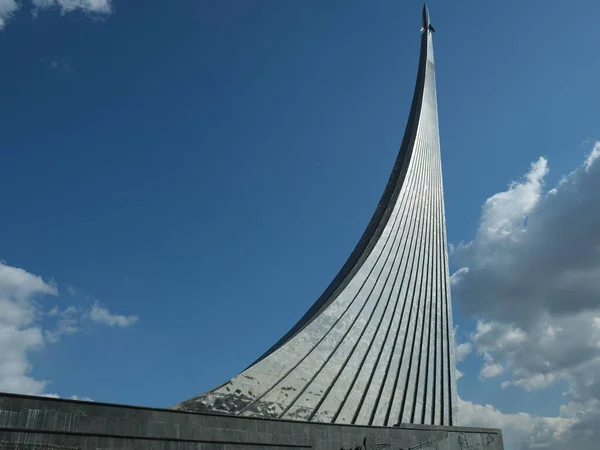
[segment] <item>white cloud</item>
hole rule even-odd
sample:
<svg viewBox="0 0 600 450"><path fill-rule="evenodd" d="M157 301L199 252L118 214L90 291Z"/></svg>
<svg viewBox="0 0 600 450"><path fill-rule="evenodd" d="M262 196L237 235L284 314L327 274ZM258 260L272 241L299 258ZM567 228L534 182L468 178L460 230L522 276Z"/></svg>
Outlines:
<svg viewBox="0 0 600 450"><path fill-rule="evenodd" d="M103 15L108 15L113 11L112 0L30 0L34 8L33 11L35 16L41 10L51 8L59 8L62 14L78 10L88 14L96 16ZM10 0L0 0L0 30L3 29L7 22L22 5L24 1ZM54 61L54 62L58 68L58 62Z"/></svg>
<svg viewBox="0 0 600 450"><path fill-rule="evenodd" d="M62 13L70 12L76 10L80 10L87 13L102 14L109 14L112 10L112 4L111 0L32 0L33 5L39 9L56 7L60 8Z"/></svg>
<svg viewBox="0 0 600 450"><path fill-rule="evenodd" d="M27 327L23 328L0 326L0 391L9 392L16 392L36 395L42 393L47 384L47 381L37 380L30 376L31 366L27 357L29 352L43 347L44 343L42 332L40 328L36 327Z"/></svg>
<svg viewBox="0 0 600 450"><path fill-rule="evenodd" d="M543 194L543 177L548 172L546 160L542 158L534 164L521 182L512 184L507 191L492 196L484 205L479 228L473 241L460 244L453 254L453 261L469 270L460 272L453 285L453 292L464 311L474 315L485 314L487 318L523 324L538 317L545 311L552 316L597 309L600 305L600 192L600 165L592 152L583 165L567 175L551 194ZM600 151L600 143L595 143L596 152Z"/></svg>
<svg viewBox="0 0 600 450"><path fill-rule="evenodd" d="M491 406L480 406L462 401L459 410L469 424L506 428L514 442L509 448L527 449L541 446L548 449L568 448L574 450L593 448L600 436L600 142L596 142L592 150L580 167L563 177L558 184L546 192L544 188L544 178L548 172L548 163L543 157L538 160L520 182L512 183L507 190L490 197L483 206L479 227L473 240L456 247L451 258L462 268L452 276L453 297L457 305L465 312L480 319L470 338L474 351L483 357L484 363L480 373L480 378L489 378L505 372L511 377L500 384L504 388L515 386L526 391L545 388L560 380L569 384L558 417L537 418L527 414L511 415L502 414Z"/></svg>
<svg viewBox="0 0 600 450"><path fill-rule="evenodd" d="M88 397L78 397L77 395L73 395L69 398L72 400L85 401L94 401L94 400Z"/></svg>
<svg viewBox="0 0 600 450"><path fill-rule="evenodd" d="M14 0L0 0L0 31L5 25L7 20L11 18L14 13L16 12L19 7L18 3Z"/></svg>
<svg viewBox="0 0 600 450"><path fill-rule="evenodd" d="M464 360L468 354L470 354L472 350L472 344L469 342L464 342L466 343L462 343L455 346L455 361L460 362Z"/></svg>
<svg viewBox="0 0 600 450"><path fill-rule="evenodd" d="M36 394L42 393L48 382L33 379L30 375L31 367L27 357L29 352L42 348L44 344L43 330L38 326L33 325L39 317L39 307L36 301L38 297L48 295L53 296L57 295L57 290L51 283L47 283L43 279L18 268L12 267L0 262L0 391L17 392Z"/></svg>
<svg viewBox="0 0 600 450"><path fill-rule="evenodd" d="M462 267L452 274L450 278L450 282L452 286L460 282L461 278L469 272L469 268L467 267Z"/></svg>
<svg viewBox="0 0 600 450"><path fill-rule="evenodd" d="M50 382L46 380L37 380L32 374L32 366L29 359L31 352L42 350L45 345L56 343L64 336L79 332L81 319L86 316L93 315L95 306L91 312L73 305L61 310L58 306L47 304L59 294L55 285L22 269L10 266L0 260L0 391L36 395L56 396L56 394L49 394L45 391ZM111 314L101 309L107 313L101 322L111 325L127 326L137 321L137 316L128 317Z"/></svg>
<svg viewBox="0 0 600 450"><path fill-rule="evenodd" d="M571 429L574 421L568 418L552 417L537 417L523 412L515 414L505 414L490 405L477 405L459 398L458 409L460 426L470 426L502 429L505 450L522 450L538 448L543 448L549 450L556 450L568 448L572 450L583 450L584 447L571 447L568 443L574 441ZM586 445L585 441L579 441L577 445Z"/></svg>
<svg viewBox="0 0 600 450"><path fill-rule="evenodd" d="M94 401L94 400L88 397L80 397L76 395L71 396L67 398L71 400L84 401L90 401L90 402ZM53 393L46 393L48 394L43 394L40 396L51 398L63 398L58 395Z"/></svg>
<svg viewBox="0 0 600 450"><path fill-rule="evenodd" d="M139 318L136 316L127 316L115 314L111 313L108 309L100 307L96 302L92 308L90 314L91 320L100 323L110 326L114 326L125 327L129 326L137 322Z"/></svg>
<svg viewBox="0 0 600 450"><path fill-rule="evenodd" d="M588 156L585 161L584 166L588 171L596 159L600 157L600 142L596 142L591 152Z"/></svg>
<svg viewBox="0 0 600 450"><path fill-rule="evenodd" d="M57 295L57 288L51 283L47 283L40 277L31 274L21 269L9 266L0 261L0 324L7 326L13 325L30 324L36 317L37 309L35 300L37 296L44 295Z"/></svg>
<svg viewBox="0 0 600 450"><path fill-rule="evenodd" d="M483 379L492 378L497 376L504 372L504 368L502 364L494 363L490 362L486 362L482 368L480 372L480 378Z"/></svg>

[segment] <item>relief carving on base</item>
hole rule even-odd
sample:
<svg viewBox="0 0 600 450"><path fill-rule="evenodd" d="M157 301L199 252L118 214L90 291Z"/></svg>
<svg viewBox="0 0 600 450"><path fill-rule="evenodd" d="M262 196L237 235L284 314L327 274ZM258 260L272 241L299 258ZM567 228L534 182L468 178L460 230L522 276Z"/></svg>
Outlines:
<svg viewBox="0 0 600 450"><path fill-rule="evenodd" d="M486 434L480 442L470 445L466 433L454 434L446 433L445 437L438 441L434 441L434 437L414 445L405 448L401 447L396 447L391 443L378 443L370 437L365 437L361 445L347 448L342 446L339 450L381 450L385 449L396 450L440 450L441 448L451 450L484 450L489 449L491 450L496 447L491 445L495 443L495 438L493 434ZM440 447L440 443L445 445Z"/></svg>

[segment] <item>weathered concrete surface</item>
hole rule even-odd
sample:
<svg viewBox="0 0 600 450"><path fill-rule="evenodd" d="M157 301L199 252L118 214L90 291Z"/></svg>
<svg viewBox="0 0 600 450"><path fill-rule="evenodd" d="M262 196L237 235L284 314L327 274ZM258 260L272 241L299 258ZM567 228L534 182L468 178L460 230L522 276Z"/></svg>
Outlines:
<svg viewBox="0 0 600 450"><path fill-rule="evenodd" d="M374 427L326 424L193 413L161 409L156 409L7 394L0 394L0 449L46 450L128 449L171 450L303 449L332 450L350 449L373 450L377 449L404 450L503 450L501 430L455 427L412 425L396 427Z"/></svg>

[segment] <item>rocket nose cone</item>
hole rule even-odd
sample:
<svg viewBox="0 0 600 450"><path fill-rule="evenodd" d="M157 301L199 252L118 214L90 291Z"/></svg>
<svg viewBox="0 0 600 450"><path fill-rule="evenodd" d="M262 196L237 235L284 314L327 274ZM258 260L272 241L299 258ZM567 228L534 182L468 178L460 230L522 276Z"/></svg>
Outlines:
<svg viewBox="0 0 600 450"><path fill-rule="evenodd" d="M430 21L428 8L426 3L424 3L423 10L423 26L426 27L428 26Z"/></svg>

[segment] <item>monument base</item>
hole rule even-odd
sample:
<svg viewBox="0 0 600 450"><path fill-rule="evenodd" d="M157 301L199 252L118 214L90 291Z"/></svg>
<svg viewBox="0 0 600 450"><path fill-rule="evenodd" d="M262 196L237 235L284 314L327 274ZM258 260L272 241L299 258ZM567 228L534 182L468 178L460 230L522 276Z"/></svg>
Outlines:
<svg viewBox="0 0 600 450"><path fill-rule="evenodd" d="M0 394L0 449L23 450L111 450L124 449L177 450L302 449L337 450L503 450L501 430L461 427L425 426L408 424L395 427L376 427L237 417L138 407L8 394Z"/></svg>

